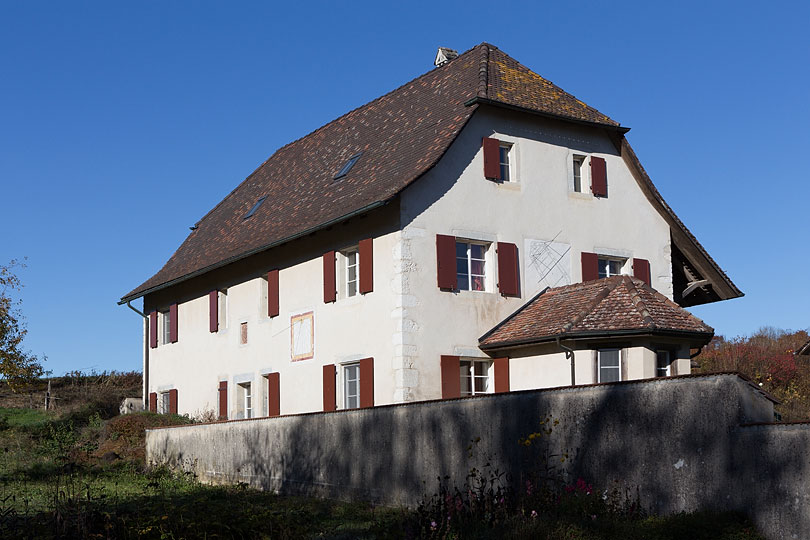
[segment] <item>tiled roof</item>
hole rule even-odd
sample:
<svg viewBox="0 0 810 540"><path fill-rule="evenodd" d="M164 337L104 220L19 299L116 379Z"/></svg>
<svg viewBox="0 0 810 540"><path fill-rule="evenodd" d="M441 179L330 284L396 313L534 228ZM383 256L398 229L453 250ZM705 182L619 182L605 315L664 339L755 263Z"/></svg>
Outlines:
<svg viewBox="0 0 810 540"><path fill-rule="evenodd" d="M691 336L707 343L715 331L699 319L638 279L628 276L615 276L546 290L527 303L481 338L478 345L483 349L491 349L513 345L538 343L558 338L569 339L579 337L587 337L634 334L673 334Z"/></svg>

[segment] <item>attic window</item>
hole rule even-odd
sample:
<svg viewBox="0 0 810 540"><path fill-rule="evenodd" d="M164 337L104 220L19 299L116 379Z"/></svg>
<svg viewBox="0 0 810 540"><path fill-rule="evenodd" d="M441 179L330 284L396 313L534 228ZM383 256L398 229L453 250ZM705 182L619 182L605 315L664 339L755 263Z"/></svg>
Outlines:
<svg viewBox="0 0 810 540"><path fill-rule="evenodd" d="M254 214L264 201L266 198L266 196L260 197L257 201L249 211L243 218L243 219L247 219L253 216Z"/></svg>
<svg viewBox="0 0 810 540"><path fill-rule="evenodd" d="M335 180L339 179L347 175L351 169L359 159L362 155L362 151L349 158L349 159L334 177Z"/></svg>

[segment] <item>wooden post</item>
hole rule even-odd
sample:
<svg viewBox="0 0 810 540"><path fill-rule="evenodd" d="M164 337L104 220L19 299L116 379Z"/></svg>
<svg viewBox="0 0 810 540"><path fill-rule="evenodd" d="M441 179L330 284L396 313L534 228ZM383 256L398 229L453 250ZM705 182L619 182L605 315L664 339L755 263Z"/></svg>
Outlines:
<svg viewBox="0 0 810 540"><path fill-rule="evenodd" d="M50 408L51 394L51 382L49 379L45 400L45 409L47 412Z"/></svg>

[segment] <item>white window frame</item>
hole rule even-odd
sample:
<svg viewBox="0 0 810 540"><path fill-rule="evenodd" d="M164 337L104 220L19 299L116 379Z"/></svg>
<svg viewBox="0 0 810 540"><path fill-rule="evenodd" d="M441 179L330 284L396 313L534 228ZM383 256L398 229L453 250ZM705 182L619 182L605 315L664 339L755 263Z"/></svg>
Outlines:
<svg viewBox="0 0 810 540"><path fill-rule="evenodd" d="M589 153L574 151L569 151L567 162L567 173L569 189L570 192L585 195L592 195L591 188L591 178L589 165L591 156ZM576 184L574 170L574 164L578 160L580 164L580 189L576 190Z"/></svg>
<svg viewBox="0 0 810 540"><path fill-rule="evenodd" d="M672 356L671 351L665 349L663 350L656 350L656 377L667 377L671 376L671 368ZM661 366L661 355L665 355L666 363L664 367Z"/></svg>
<svg viewBox="0 0 810 540"><path fill-rule="evenodd" d="M493 393L494 388L493 373L494 373L492 361L487 359L474 358L468 357L462 357L460 360L460 394L462 397ZM485 381L485 390L476 390L475 383L476 379ZM485 375L476 375L475 370L476 366L483 367ZM470 380L469 391L465 388L465 380Z"/></svg>
<svg viewBox="0 0 810 540"><path fill-rule="evenodd" d="M620 257L601 255L597 255L598 259L598 277L600 278L611 277L617 275L625 275L625 269L628 259ZM619 263L619 271L614 273L610 271L610 263ZM602 276L602 268L603 262L607 262L607 272Z"/></svg>
<svg viewBox="0 0 810 540"><path fill-rule="evenodd" d="M253 418L254 416L253 392L252 381L247 381L245 382L237 383L237 419L244 419Z"/></svg>
<svg viewBox="0 0 810 540"><path fill-rule="evenodd" d="M516 182L514 163L514 144L507 141L499 140L499 169L501 176L501 181L504 182L512 183ZM502 150L506 150L505 154L506 156L506 161L504 164ZM506 174L504 176L504 165Z"/></svg>
<svg viewBox="0 0 810 540"><path fill-rule="evenodd" d="M228 329L228 313L229 309L228 294L228 289L222 289L218 291L218 322L219 324L218 331L222 331Z"/></svg>
<svg viewBox="0 0 810 540"><path fill-rule="evenodd" d="M170 310L160 312L161 321L160 326L161 332L161 344L165 345L171 343L171 319Z"/></svg>
<svg viewBox="0 0 810 540"><path fill-rule="evenodd" d="M341 372L343 396L342 400L344 409L353 409L360 408L360 362L352 362L341 365ZM355 383L355 393L351 394L349 390L350 381ZM354 372L354 378L350 378L350 372ZM349 402L353 399L355 400L354 405Z"/></svg>
<svg viewBox="0 0 810 540"><path fill-rule="evenodd" d="M169 414L171 409L171 400L169 391L168 391L158 393L158 413L163 414Z"/></svg>
<svg viewBox="0 0 810 540"><path fill-rule="evenodd" d="M608 382L615 382L622 381L622 369L624 360L622 350L621 348L603 348L597 350L597 383ZM618 362L616 369L618 370L618 377L617 381L602 381L602 352L617 352ZM614 369L614 366L606 366L605 369Z"/></svg>
<svg viewBox="0 0 810 540"><path fill-rule="evenodd" d="M456 288L461 291L478 292L490 292L492 288L491 284L492 266L490 261L491 242L460 238L456 238L456 262L457 266L456 275ZM466 288L459 287L458 260L463 260L458 253L458 248L460 244L466 246L466 269L467 281ZM483 280L483 289L472 289L473 279L474 275L481 275L472 273L472 260L483 261L484 271L482 276ZM483 259L472 259L472 245L483 247Z"/></svg>

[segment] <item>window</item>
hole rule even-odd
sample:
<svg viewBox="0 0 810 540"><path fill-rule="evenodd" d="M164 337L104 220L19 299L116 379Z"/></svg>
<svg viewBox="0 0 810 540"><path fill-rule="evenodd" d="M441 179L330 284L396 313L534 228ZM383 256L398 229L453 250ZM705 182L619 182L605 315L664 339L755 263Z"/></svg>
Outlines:
<svg viewBox="0 0 810 540"><path fill-rule="evenodd" d="M345 266L344 270L345 274L345 297L351 297L357 295L358 283L358 251L354 249L348 251L344 252L344 256Z"/></svg>
<svg viewBox="0 0 810 540"><path fill-rule="evenodd" d="M499 148L499 155L500 177L501 181L506 182L512 181L510 158L511 156L511 150L512 146L510 144L500 143Z"/></svg>
<svg viewBox="0 0 810 540"><path fill-rule="evenodd" d="M490 375L491 361L487 360L460 360L460 396L468 396L487 393L490 393Z"/></svg>
<svg viewBox="0 0 810 540"><path fill-rule="evenodd" d="M341 178L344 176L346 176L362 155L362 152L360 152L348 158L349 159L338 172L333 179L336 180Z"/></svg>
<svg viewBox="0 0 810 540"><path fill-rule="evenodd" d="M161 392L159 395L159 407L158 412L161 414L169 414L171 409L170 398L170 392Z"/></svg>
<svg viewBox="0 0 810 540"><path fill-rule="evenodd" d="M245 220L253 216L254 214L258 209L264 201L266 198L266 196L260 197L257 201L243 218L243 220Z"/></svg>
<svg viewBox="0 0 810 540"><path fill-rule="evenodd" d="M171 341L171 319L169 310L161 313L162 323L162 344L169 344Z"/></svg>
<svg viewBox="0 0 810 540"><path fill-rule="evenodd" d="M456 248L457 290L484 291L487 289L486 277L486 257L488 249L488 244L456 241Z"/></svg>
<svg viewBox="0 0 810 540"><path fill-rule="evenodd" d="M621 274L626 261L623 259L616 258L598 257L598 276L600 279Z"/></svg>
<svg viewBox="0 0 810 540"><path fill-rule="evenodd" d="M656 377L666 377L671 375L670 367L670 351L657 351L656 356L657 363L656 368Z"/></svg>
<svg viewBox="0 0 810 540"><path fill-rule="evenodd" d="M586 157L583 155L578 155L574 154L572 159L573 181L573 191L581 193L583 192L583 166L585 162Z"/></svg>
<svg viewBox="0 0 810 540"><path fill-rule="evenodd" d="M621 355L619 349L602 349L598 351L598 382L602 383L611 382L616 382L621 380Z"/></svg>
<svg viewBox="0 0 810 540"><path fill-rule="evenodd" d="M343 366L344 390L344 408L348 409L359 408L360 404L359 397L360 387L359 383L360 373L360 367L359 363L354 363Z"/></svg>
<svg viewBox="0 0 810 540"><path fill-rule="evenodd" d="M237 397L238 401L237 412L237 418L253 418L252 395L252 386L250 382L237 384Z"/></svg>
<svg viewBox="0 0 810 540"><path fill-rule="evenodd" d="M245 346L248 342L248 323L243 321L240 325L240 343Z"/></svg>
<svg viewBox="0 0 810 540"><path fill-rule="evenodd" d="M223 289L219 291L219 316L218 314L219 329L222 330L227 329L228 325L228 293L227 289Z"/></svg>

